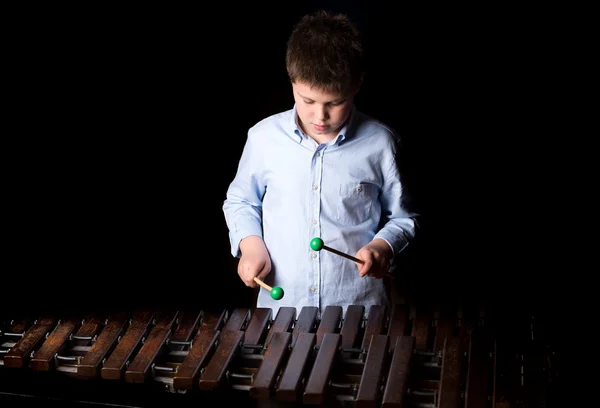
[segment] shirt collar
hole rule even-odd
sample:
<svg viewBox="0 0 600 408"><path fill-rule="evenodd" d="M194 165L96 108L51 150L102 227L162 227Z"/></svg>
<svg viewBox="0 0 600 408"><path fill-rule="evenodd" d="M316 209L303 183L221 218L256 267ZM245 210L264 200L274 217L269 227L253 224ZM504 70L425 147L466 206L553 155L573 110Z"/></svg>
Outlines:
<svg viewBox="0 0 600 408"><path fill-rule="evenodd" d="M302 131L298 123L296 104L294 104L292 111L291 120L291 124L293 132L296 137L296 142L301 143L303 139L307 137Z"/></svg>
<svg viewBox="0 0 600 408"><path fill-rule="evenodd" d="M351 130L356 114L356 108L353 104L351 111L351 112L346 122L342 128L340 130L337 137L338 141L337 142L338 144L344 141L346 138L351 136Z"/></svg>

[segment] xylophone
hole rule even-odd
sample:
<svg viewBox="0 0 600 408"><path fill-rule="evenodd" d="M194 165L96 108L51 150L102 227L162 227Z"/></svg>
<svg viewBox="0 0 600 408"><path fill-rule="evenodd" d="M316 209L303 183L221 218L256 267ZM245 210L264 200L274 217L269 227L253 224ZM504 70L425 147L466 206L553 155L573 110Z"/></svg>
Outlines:
<svg viewBox="0 0 600 408"><path fill-rule="evenodd" d="M43 316L6 320L0 328L0 375L8 376L19 370L63 376L74 383L84 380L100 383L118 383L126 387L151 386L160 388L162 393L182 395L190 399L209 393L243 394L249 401L270 400L310 405L335 404L360 407L420 407L425 408L546 406L548 387L556 373L548 344L534 339L534 325L524 323L522 332L506 332L501 319L497 319L483 306L439 306L399 303L389 309L379 305L368 307L350 305L345 311L339 306L328 306L321 315L316 307L281 307L275 316L270 308L240 308L213 311L185 309L137 310L130 312L99 313L82 316Z"/></svg>

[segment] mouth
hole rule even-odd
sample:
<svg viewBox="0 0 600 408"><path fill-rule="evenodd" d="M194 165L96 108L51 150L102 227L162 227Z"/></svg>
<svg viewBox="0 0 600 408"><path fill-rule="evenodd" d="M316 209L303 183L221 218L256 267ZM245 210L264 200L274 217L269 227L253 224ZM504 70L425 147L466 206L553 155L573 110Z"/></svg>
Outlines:
<svg viewBox="0 0 600 408"><path fill-rule="evenodd" d="M313 124L313 128L317 131L321 132L326 130L329 127L325 125L321 125Z"/></svg>

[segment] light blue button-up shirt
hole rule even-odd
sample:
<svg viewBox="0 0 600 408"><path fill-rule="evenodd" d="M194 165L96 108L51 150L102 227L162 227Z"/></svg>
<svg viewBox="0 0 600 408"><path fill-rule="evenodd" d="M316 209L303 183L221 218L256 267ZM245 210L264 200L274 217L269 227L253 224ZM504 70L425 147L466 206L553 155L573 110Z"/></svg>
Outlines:
<svg viewBox="0 0 600 408"><path fill-rule="evenodd" d="M385 279L377 280L359 276L357 265L352 261L326 250L314 251L309 244L313 238L320 237L326 246L354 256L359 249L375 238L384 238L396 254L403 250L415 234L415 214L409 212L405 205L405 197L397 163L398 138L388 127L353 108L349 121L332 141L320 145L303 133L298 125L294 105L293 109L268 117L250 128L235 177L228 189L223 208L229 234L232 256L240 257L239 242L246 237L254 234L263 238L271 257L272 269L264 282L271 286L279 286L285 291L282 300L273 300L268 291L260 288L256 306L272 308L274 317L281 306L293 306L299 313L302 306L317 306L322 313L326 305L341 305L345 314L348 305L364 305L367 313L371 304L389 305L390 299Z"/></svg>

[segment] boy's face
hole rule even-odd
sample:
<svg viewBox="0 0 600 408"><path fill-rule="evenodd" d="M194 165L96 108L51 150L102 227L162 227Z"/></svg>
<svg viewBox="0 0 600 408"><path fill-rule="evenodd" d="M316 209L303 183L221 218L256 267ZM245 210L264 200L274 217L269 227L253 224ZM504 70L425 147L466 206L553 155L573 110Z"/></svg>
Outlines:
<svg viewBox="0 0 600 408"><path fill-rule="evenodd" d="M331 140L337 136L338 131L345 123L351 112L356 91L346 95L332 94L324 92L305 83L301 82L296 82L292 84L297 113L303 131L320 143Z"/></svg>

